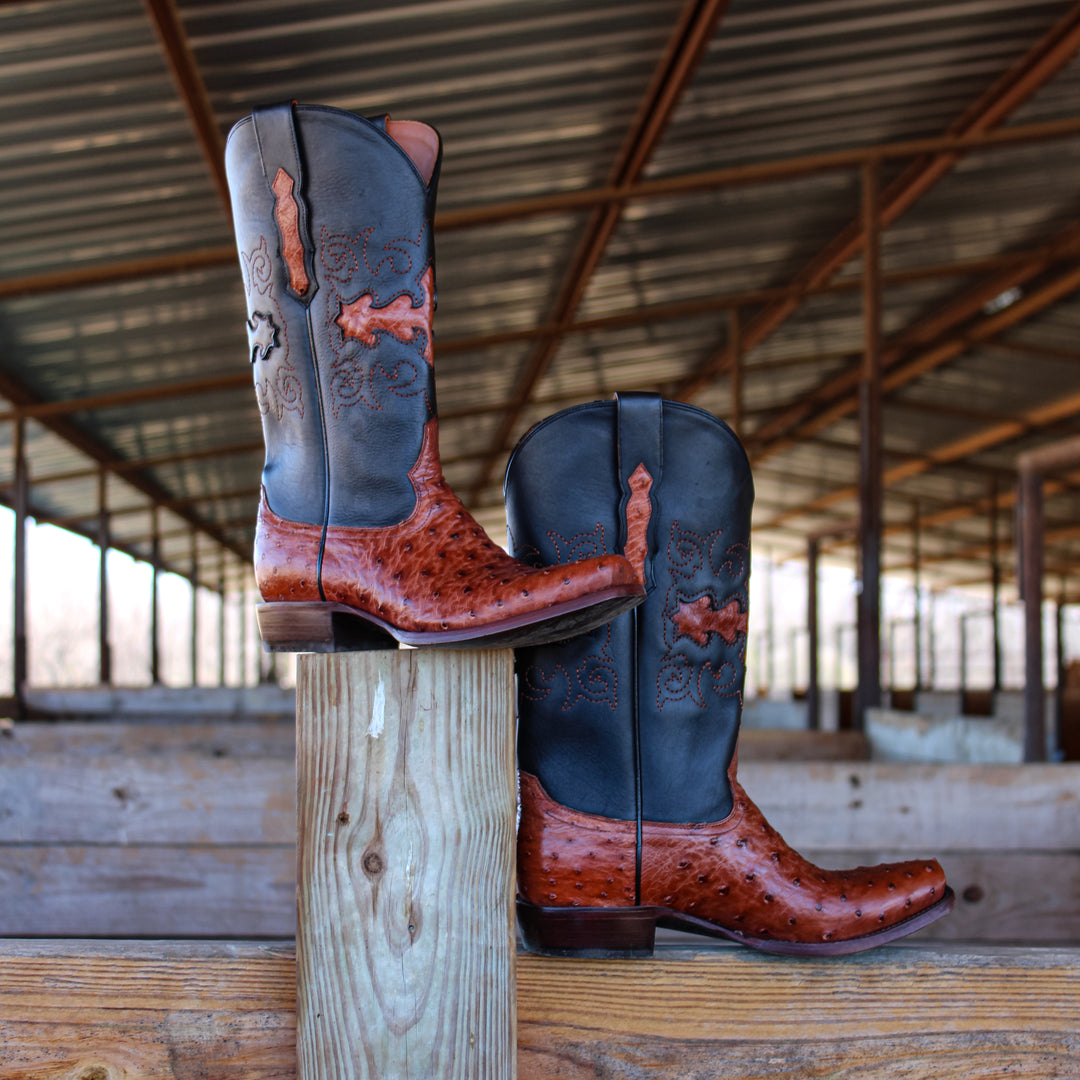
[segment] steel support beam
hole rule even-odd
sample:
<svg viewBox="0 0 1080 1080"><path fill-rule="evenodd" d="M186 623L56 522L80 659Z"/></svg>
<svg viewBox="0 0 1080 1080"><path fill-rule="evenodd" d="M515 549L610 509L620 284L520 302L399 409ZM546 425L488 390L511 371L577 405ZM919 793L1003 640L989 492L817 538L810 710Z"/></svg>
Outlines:
<svg viewBox="0 0 1080 1080"><path fill-rule="evenodd" d="M198 548L198 534L192 529L190 535L191 552L190 557L190 570L189 579L191 587L191 649L190 662L192 687L198 686L198 599L199 577Z"/></svg>
<svg viewBox="0 0 1080 1080"><path fill-rule="evenodd" d="M864 730L866 710L880 706L881 697L881 632L880 589L883 485L882 476L881 330L879 171L876 165L868 164L862 169L863 275L863 294L864 354L859 391L859 587L857 599L858 653L858 681L853 725L858 730Z"/></svg>
<svg viewBox="0 0 1080 1080"><path fill-rule="evenodd" d="M990 489L989 535L990 549L992 635L992 655L993 689L996 694L1002 687L1002 665L1000 611L1000 601L1002 572L999 545L999 517L996 479L992 479Z"/></svg>
<svg viewBox="0 0 1080 1080"><path fill-rule="evenodd" d="M914 690L918 693L923 687L922 647L923 629L922 619L921 550L921 531L919 511L919 503L915 502L912 508L912 525L911 529L914 605L913 620L914 628Z"/></svg>
<svg viewBox="0 0 1080 1080"><path fill-rule="evenodd" d="M223 560L220 570L219 584L220 588L219 629L219 685L226 686L226 566Z"/></svg>
<svg viewBox="0 0 1080 1080"><path fill-rule="evenodd" d="M245 586L241 582L237 598L238 602L239 644L240 653L239 672L239 683L242 687L247 684L247 673L248 669L247 660L248 628L246 595L247 591Z"/></svg>
<svg viewBox="0 0 1080 1080"><path fill-rule="evenodd" d="M98 505L98 520L97 543L99 550L99 617L98 621L99 641L99 683L107 687L112 681L112 659L110 639L108 555L110 548L110 539L107 474L104 468L99 468L97 475Z"/></svg>
<svg viewBox="0 0 1080 1080"><path fill-rule="evenodd" d="M33 403L20 406L10 412L0 414L0 421L10 420L17 416L38 419L71 415L78 412L117 408L186 396L216 393L231 390L248 390L251 386L251 374L246 371L173 383L157 384L73 399Z"/></svg>
<svg viewBox="0 0 1080 1080"><path fill-rule="evenodd" d="M936 629L935 618L936 594L932 589L928 595L927 628L928 659L929 663L927 683L927 689L933 691L936 681Z"/></svg>
<svg viewBox="0 0 1080 1080"><path fill-rule="evenodd" d="M741 341L741 316L739 308L733 307L728 310L728 349L731 360L730 368L731 376L731 425L736 433L741 439L743 431L743 384L744 358Z"/></svg>
<svg viewBox="0 0 1080 1080"><path fill-rule="evenodd" d="M152 536L151 547L151 561L152 572L151 587L150 674L152 684L157 685L160 681L160 608L159 585L161 554L160 520L159 509L155 506L151 511Z"/></svg>
<svg viewBox="0 0 1080 1080"><path fill-rule="evenodd" d="M811 537L807 543L807 623L808 673L807 696L807 725L810 730L820 730L819 651L819 623L818 600L819 542L816 537Z"/></svg>
<svg viewBox="0 0 1080 1080"><path fill-rule="evenodd" d="M786 181L833 172L848 172L870 161L887 162L934 156L958 156L978 149L984 151L1072 137L1080 132L1080 117L1073 117L961 134L948 134L824 152L627 183L608 183L600 187L549 194L438 213L435 224L436 232L489 226L509 221L570 213L620 204ZM809 289L826 280L829 275L801 275L796 279ZM848 257L858 252L857 242Z"/></svg>
<svg viewBox="0 0 1080 1080"><path fill-rule="evenodd" d="M1043 676L1044 654L1042 616L1045 535L1043 505L1043 478L1047 472L1063 469L1080 463L1080 437L1074 437L1024 453L1018 459L1018 493L1019 578L1024 610L1025 640L1025 681L1024 692L1025 714L1024 751L1026 761L1046 760L1045 690Z"/></svg>
<svg viewBox="0 0 1080 1080"><path fill-rule="evenodd" d="M766 581L764 646L765 654L765 682L770 695L775 687L774 679L775 637L774 631L775 621L774 582L775 564L771 550L766 555Z"/></svg>
<svg viewBox="0 0 1080 1080"><path fill-rule="evenodd" d="M1042 476L1035 469L1021 469L1019 477L1020 574L1021 594L1024 606L1025 645L1024 728L1024 760L1030 762L1045 761L1045 693L1043 681L1043 641L1042 608L1043 595Z"/></svg>
<svg viewBox="0 0 1080 1080"><path fill-rule="evenodd" d="M227 216L231 219L231 204L224 164L224 144L215 112L174 0L144 0L144 5L154 26L168 66L192 125L198 143Z"/></svg>
<svg viewBox="0 0 1080 1080"><path fill-rule="evenodd" d="M21 719L24 715L28 673L27 582L27 522L29 499L29 470L26 449L26 422L18 419L14 426L13 450L14 458L13 466L15 478L13 564L14 587L13 592L13 688L16 716Z"/></svg>

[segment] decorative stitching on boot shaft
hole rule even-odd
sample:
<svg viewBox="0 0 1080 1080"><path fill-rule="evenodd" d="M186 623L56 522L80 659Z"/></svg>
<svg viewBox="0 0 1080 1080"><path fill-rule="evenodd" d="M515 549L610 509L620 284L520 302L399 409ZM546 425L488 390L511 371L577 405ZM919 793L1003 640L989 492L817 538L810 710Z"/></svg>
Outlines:
<svg viewBox="0 0 1080 1080"><path fill-rule="evenodd" d="M572 674L561 664L556 664L550 672L537 665L530 666L521 675L520 692L526 698L533 701L542 700L551 694L556 677L562 675L566 688L560 711L567 712L582 700L596 704L606 704L614 712L618 707L618 672L611 650L611 623L591 632L606 635L599 656L587 655Z"/></svg>
<svg viewBox="0 0 1080 1080"><path fill-rule="evenodd" d="M380 411L385 392L404 398L424 395L427 417L435 415L434 403L427 392L433 360L434 273L430 262L396 288L381 291L372 284L387 263L389 272L402 277L413 274L414 260L408 248L416 248L419 257L426 221L417 240L395 239L384 244L385 255L372 268L367 253L372 227L353 237L322 232L319 253L330 295L326 315L327 340L333 353L329 372L330 409L339 418L342 410L358 403ZM380 343L384 336L414 349L415 361L385 350L378 360ZM362 262L369 278L367 287L352 297L343 295L340 287L350 285ZM404 266L399 268L397 260L403 258Z"/></svg>
<svg viewBox="0 0 1080 1080"><path fill-rule="evenodd" d="M746 648L747 610L745 583L746 545L739 542L723 548L723 530L715 530L706 535L682 528L677 519L672 523L667 550L670 583L665 598L662 619L666 651L658 665L656 709L661 713L668 702L690 699L698 708L705 709L712 693L720 697L741 697ZM725 596L723 602L711 586L688 596L684 590L704 571L712 582L719 583L723 570L737 587L734 595ZM697 649L711 646L714 652L702 662ZM689 639L692 656L679 651ZM714 633L720 642L711 640Z"/></svg>
<svg viewBox="0 0 1080 1080"><path fill-rule="evenodd" d="M945 877L938 862L916 860L841 871L820 869L788 846L734 779L734 764L730 773L735 808L724 821L692 824L644 822L640 905L667 907L755 937L807 942L847 940L887 928L933 905L945 895ZM522 808L518 852L518 890L525 899L540 906L633 906L635 823L577 812L553 801L534 776L521 773Z"/></svg>
<svg viewBox="0 0 1080 1080"><path fill-rule="evenodd" d="M287 327L273 290L273 266L265 236L260 236L260 245L248 252L241 252L240 261L248 311L249 358L255 366L254 378L256 397L262 415L272 414L280 421L286 411L295 411L302 420L304 413L302 385L294 367L291 363ZM272 347L263 349L253 337L259 330L260 320L266 321L274 335Z"/></svg>

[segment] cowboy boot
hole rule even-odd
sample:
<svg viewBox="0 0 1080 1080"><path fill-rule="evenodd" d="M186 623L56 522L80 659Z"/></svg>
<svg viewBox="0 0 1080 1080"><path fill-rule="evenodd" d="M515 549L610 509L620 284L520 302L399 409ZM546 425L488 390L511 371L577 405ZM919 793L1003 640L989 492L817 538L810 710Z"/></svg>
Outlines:
<svg viewBox="0 0 1080 1080"><path fill-rule="evenodd" d="M519 916L527 948L551 955L650 956L657 924L734 940L772 953L830 955L863 950L909 933L949 912L954 901L937 862L917 861L843 871L821 870L786 845L738 783L735 763L746 657L750 526L753 488L746 454L727 425L697 408L635 393L566 410L538 424L517 445L507 469L505 491L512 552L525 560L584 558L622 550L647 587L647 601L634 611L562 644L518 650L521 815L518 848Z"/></svg>
<svg viewBox="0 0 1080 1080"><path fill-rule="evenodd" d="M257 110L234 127L227 142L226 165L247 304L249 351L266 446L255 546L255 568L262 599L257 615L263 643L269 650L314 651L406 645L506 646L552 640L596 625L640 602L642 591L625 559L609 556L572 566L527 568L497 548L464 508L443 477L439 458L431 327L435 298L432 223L441 155L439 134L423 123L365 119L332 108L284 104Z"/></svg>

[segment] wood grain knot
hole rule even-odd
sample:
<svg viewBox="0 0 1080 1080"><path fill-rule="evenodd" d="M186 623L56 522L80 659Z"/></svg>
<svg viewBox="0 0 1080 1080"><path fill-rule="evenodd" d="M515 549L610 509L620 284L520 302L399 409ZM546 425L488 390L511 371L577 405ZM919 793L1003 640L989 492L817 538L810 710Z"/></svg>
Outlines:
<svg viewBox="0 0 1080 1080"><path fill-rule="evenodd" d="M366 873L373 876L381 873L384 868L383 859L375 852L369 852L363 857L362 864L363 868Z"/></svg>

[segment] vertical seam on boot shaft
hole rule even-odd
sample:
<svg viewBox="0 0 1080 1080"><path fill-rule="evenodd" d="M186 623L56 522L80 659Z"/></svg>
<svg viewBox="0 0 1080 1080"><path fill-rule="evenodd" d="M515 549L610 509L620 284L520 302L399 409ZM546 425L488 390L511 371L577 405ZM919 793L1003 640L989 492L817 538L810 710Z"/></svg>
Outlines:
<svg viewBox="0 0 1080 1080"><path fill-rule="evenodd" d="M639 669L638 659L639 619L638 608L631 612L632 617L631 682L631 694L633 725L634 785L635 815L635 904L640 904L642 891L641 887L643 860L643 800L640 710L640 695L638 683Z"/></svg>
<svg viewBox="0 0 1080 1080"><path fill-rule="evenodd" d="M322 519L316 573L316 577L320 600L326 600L322 579L323 562L329 519L330 489L330 472L329 447L323 394L310 305L305 310L309 350L315 384L320 430L323 452L323 466L324 474Z"/></svg>

